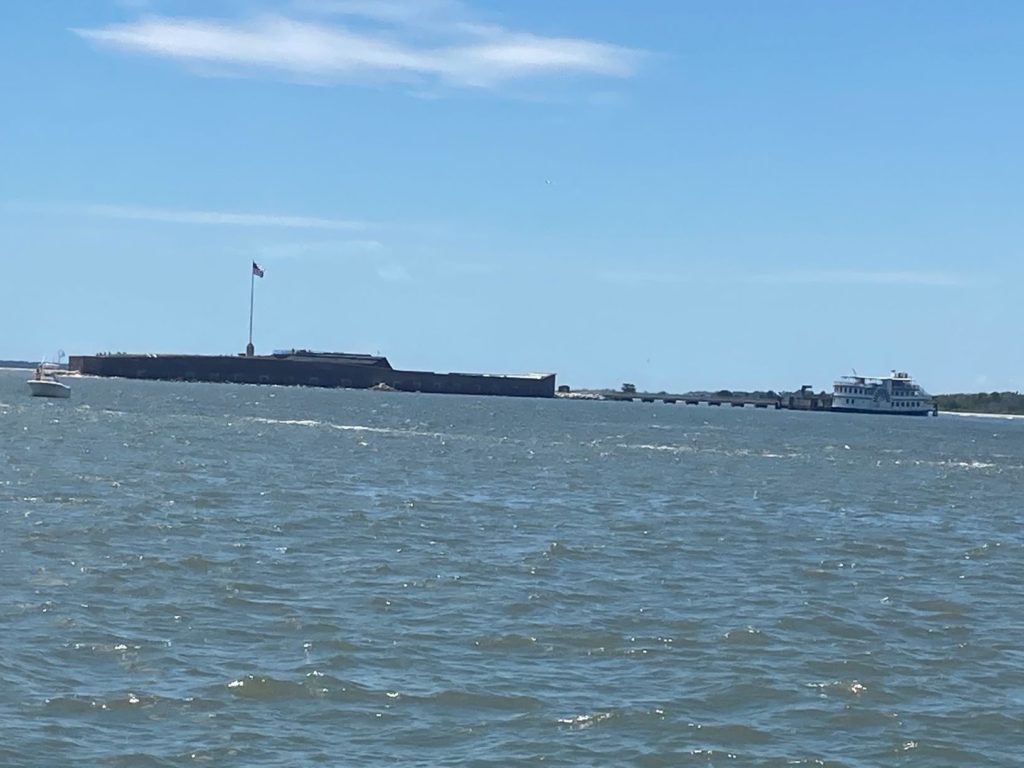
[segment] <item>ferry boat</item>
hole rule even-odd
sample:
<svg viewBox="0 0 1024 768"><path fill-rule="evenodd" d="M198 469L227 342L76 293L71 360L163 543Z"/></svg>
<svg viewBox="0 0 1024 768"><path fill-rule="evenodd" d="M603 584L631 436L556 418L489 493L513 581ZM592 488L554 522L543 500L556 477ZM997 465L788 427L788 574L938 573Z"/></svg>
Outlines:
<svg viewBox="0 0 1024 768"><path fill-rule="evenodd" d="M841 377L834 382L832 406L832 411L858 413L878 413L898 415L914 415L918 416L937 415L937 409L932 397L905 372L893 372L888 376L874 377L853 375Z"/></svg>

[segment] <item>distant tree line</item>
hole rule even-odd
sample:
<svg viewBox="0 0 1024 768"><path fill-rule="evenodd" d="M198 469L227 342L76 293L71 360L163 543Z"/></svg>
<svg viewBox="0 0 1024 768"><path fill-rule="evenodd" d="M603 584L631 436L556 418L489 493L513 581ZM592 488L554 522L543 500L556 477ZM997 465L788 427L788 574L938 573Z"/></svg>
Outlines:
<svg viewBox="0 0 1024 768"><path fill-rule="evenodd" d="M934 399L940 411L949 411L1002 414L1019 414L1024 415L1024 396L1016 392L993 392L989 393L936 395Z"/></svg>

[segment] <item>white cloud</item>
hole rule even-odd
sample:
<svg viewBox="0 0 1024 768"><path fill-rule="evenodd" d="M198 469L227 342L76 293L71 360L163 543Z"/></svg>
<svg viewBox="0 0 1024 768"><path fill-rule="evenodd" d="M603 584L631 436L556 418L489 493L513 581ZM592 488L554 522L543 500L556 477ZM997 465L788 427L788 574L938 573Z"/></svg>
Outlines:
<svg viewBox="0 0 1024 768"><path fill-rule="evenodd" d="M365 228L362 222L304 216L240 213L217 211L178 210L130 206L108 205L92 205L84 207L84 212L90 215L110 218L180 224L255 227L268 227L333 230L352 230Z"/></svg>
<svg viewBox="0 0 1024 768"><path fill-rule="evenodd" d="M242 74L257 71L326 82L367 79L437 84L458 87L493 88L510 81L547 75L565 74L625 77L634 72L642 55L639 51L588 39L544 36L466 21L458 14L462 6L444 1L404 3L353 0L308 0L297 7L346 17L346 23L332 23L320 18L293 18L280 15L266 15L242 21L221 19L149 16L134 21L97 28L74 30L78 35L102 46L175 60L199 70L221 69L223 74Z"/></svg>
<svg viewBox="0 0 1024 768"><path fill-rule="evenodd" d="M940 272L892 271L868 271L846 270L816 271L810 270L776 274L755 275L750 280L754 282L770 284L872 284L942 286L958 285L962 282L958 276Z"/></svg>

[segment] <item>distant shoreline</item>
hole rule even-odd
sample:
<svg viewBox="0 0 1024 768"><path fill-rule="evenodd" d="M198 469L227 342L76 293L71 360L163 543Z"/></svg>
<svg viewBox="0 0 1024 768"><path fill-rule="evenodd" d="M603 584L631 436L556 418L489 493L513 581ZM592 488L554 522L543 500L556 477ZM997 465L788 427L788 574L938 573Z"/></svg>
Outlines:
<svg viewBox="0 0 1024 768"><path fill-rule="evenodd" d="M991 393L960 393L934 396L939 414L975 418L1024 419L1024 395L1014 392L995 392ZM581 388L567 391L561 390L555 393L555 398L579 400L664 399L672 402L716 399L729 400L758 400L779 399L800 393L766 391L693 391L679 394L639 392L634 391L626 393L611 388ZM17 360L0 360L0 370L19 371L36 369L38 362Z"/></svg>
<svg viewBox="0 0 1024 768"><path fill-rule="evenodd" d="M1003 391L1005 392L975 393L958 393L933 396L940 412L957 413L976 415L1024 415L1024 396L1016 392Z"/></svg>

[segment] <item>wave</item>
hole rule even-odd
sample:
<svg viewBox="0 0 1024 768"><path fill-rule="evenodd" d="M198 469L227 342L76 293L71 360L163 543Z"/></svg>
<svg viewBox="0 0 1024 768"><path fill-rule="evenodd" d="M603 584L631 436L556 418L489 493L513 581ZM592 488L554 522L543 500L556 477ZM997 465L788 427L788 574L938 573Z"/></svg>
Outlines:
<svg viewBox="0 0 1024 768"><path fill-rule="evenodd" d="M629 450L643 450L676 454L686 454L697 453L735 457L748 457L778 459L803 458L807 455L797 452L780 453L766 449L758 451L745 448L725 449L689 445L646 443L619 443L614 447Z"/></svg>
<svg viewBox="0 0 1024 768"><path fill-rule="evenodd" d="M699 452L697 448L691 446L656 444L627 444L623 443L616 446L617 448L636 450L644 450L673 453L692 453Z"/></svg>
<svg viewBox="0 0 1024 768"><path fill-rule="evenodd" d="M377 434L439 438L449 437L446 433L386 427L375 427L363 425L340 424L309 419L277 419L262 417L248 417L247 421L264 424L288 426L297 426L313 428L327 428L341 431L362 432Z"/></svg>
<svg viewBox="0 0 1024 768"><path fill-rule="evenodd" d="M611 719L615 714L611 712L594 712L561 717L556 720L559 725L567 726L572 729L583 729L592 727L600 723Z"/></svg>
<svg viewBox="0 0 1024 768"><path fill-rule="evenodd" d="M971 418L981 418L1007 420L1019 420L1024 419L1024 415L1020 414L1008 414L986 413L966 412L940 411L941 416L951 416Z"/></svg>

